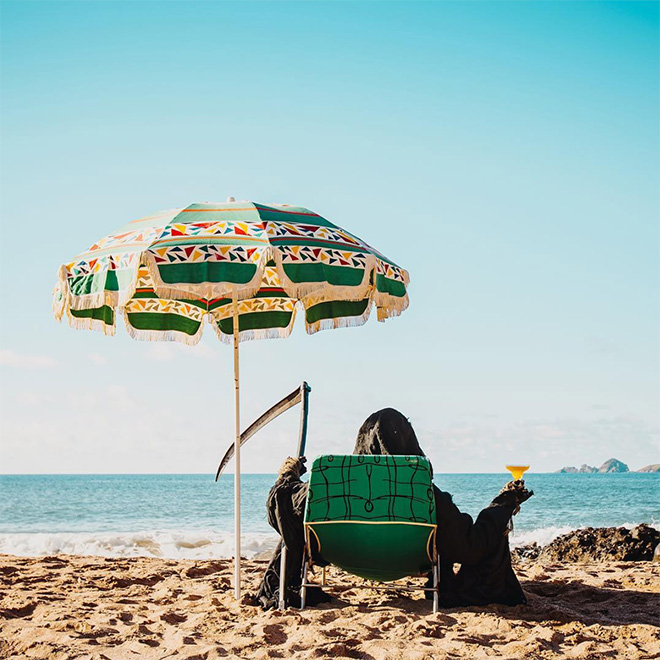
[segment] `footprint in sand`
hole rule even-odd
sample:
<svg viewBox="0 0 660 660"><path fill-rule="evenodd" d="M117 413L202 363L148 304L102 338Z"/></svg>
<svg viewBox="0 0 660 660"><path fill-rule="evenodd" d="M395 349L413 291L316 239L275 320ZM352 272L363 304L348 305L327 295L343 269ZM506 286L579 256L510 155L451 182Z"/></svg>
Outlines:
<svg viewBox="0 0 660 660"><path fill-rule="evenodd" d="M160 646L160 642L152 637L156 634L151 630L144 623L137 625L137 641L140 643L153 648ZM148 623L152 623L150 620Z"/></svg>
<svg viewBox="0 0 660 660"><path fill-rule="evenodd" d="M38 604L36 603L26 603L28 604L18 607L14 607L4 608L0 609L0 617L8 619L17 618L23 618L31 616L36 608Z"/></svg>
<svg viewBox="0 0 660 660"><path fill-rule="evenodd" d="M168 612L160 616L160 619L164 621L169 624L174 625L185 622L188 618L187 615L182 614L174 612Z"/></svg>
<svg viewBox="0 0 660 660"><path fill-rule="evenodd" d="M41 563L49 565L49 569L56 568L61 568L67 565L67 561L59 557L55 556L46 556L41 559Z"/></svg>
<svg viewBox="0 0 660 660"><path fill-rule="evenodd" d="M280 645L286 642L288 638L283 626L278 624L271 624L269 625L265 625L263 629L263 637L265 642L270 645Z"/></svg>
<svg viewBox="0 0 660 660"><path fill-rule="evenodd" d="M189 578L196 578L203 577L220 572L226 567L224 563L216 562L210 562L206 565L201 565L193 566L184 571L184 575Z"/></svg>
<svg viewBox="0 0 660 660"><path fill-rule="evenodd" d="M79 638L90 640L90 643L100 637L110 637L119 633L118 629L107 627L92 627L86 621L81 621L73 626L73 628Z"/></svg>
<svg viewBox="0 0 660 660"><path fill-rule="evenodd" d="M137 630L140 635L154 635L155 633L151 630L148 628L146 624L142 623L143 624L139 624ZM151 623L153 622L149 622L147 623Z"/></svg>
<svg viewBox="0 0 660 660"><path fill-rule="evenodd" d="M326 624L335 621L341 614L334 612L326 612L321 615L318 619L322 624Z"/></svg>
<svg viewBox="0 0 660 660"><path fill-rule="evenodd" d="M419 636L439 639L444 637L446 633L445 627L424 622L420 622L412 627L414 637L419 635Z"/></svg>
<svg viewBox="0 0 660 660"><path fill-rule="evenodd" d="M489 647L492 640L496 639L496 635L464 635L460 634L454 637L455 640L465 644L481 646L485 647Z"/></svg>
<svg viewBox="0 0 660 660"><path fill-rule="evenodd" d="M346 632L345 629L339 628L332 628L320 631L321 635L330 639L343 636ZM367 639L371 639L368 636Z"/></svg>
<svg viewBox="0 0 660 660"><path fill-rule="evenodd" d="M113 586L120 588L126 588L134 585L153 586L166 578L161 575L156 574L146 577L136 577L120 578L116 577L112 578Z"/></svg>
<svg viewBox="0 0 660 660"><path fill-rule="evenodd" d="M356 639L349 639L341 642L330 644L331 645L316 648L313 653L313 657L328 658L363 658L364 654L357 648L360 644L360 641Z"/></svg>

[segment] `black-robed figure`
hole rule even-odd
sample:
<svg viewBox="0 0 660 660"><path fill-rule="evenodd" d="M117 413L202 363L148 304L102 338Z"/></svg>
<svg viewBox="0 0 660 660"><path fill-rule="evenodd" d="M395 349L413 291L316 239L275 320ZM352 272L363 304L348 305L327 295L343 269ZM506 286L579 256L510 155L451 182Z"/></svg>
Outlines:
<svg viewBox="0 0 660 660"><path fill-rule="evenodd" d="M523 482L510 482L474 520L455 506L450 495L434 486L438 529L436 537L440 561L440 606L500 604L513 605L526 603L526 598L511 565L508 537L509 523L521 504L534 494L524 488ZM289 458L285 462L267 500L268 522L280 534L287 547L287 575L286 598L288 604L295 606L300 602L301 571L304 547L304 530L303 521L308 485L299 479L304 470L304 458ZM398 410L387 408L374 413L365 420L358 433L353 454L424 455L411 424ZM258 602L265 609L278 606L281 542L268 566L257 595ZM330 600L329 596L317 588L309 588L306 602L311 605ZM456 575L452 569L455 563L462 565Z"/></svg>

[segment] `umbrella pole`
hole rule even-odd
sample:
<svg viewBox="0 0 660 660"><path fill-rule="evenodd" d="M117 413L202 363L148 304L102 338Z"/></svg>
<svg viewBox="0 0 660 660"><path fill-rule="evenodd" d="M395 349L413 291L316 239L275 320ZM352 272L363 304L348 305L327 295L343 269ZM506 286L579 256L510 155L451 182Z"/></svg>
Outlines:
<svg viewBox="0 0 660 660"><path fill-rule="evenodd" d="M239 600L241 596L241 545L240 482L241 471L240 460L240 390L239 367L239 322L236 298L233 299L233 329L234 363L235 409L235 433L234 448L235 464L234 487L235 543L234 574L234 591L235 599Z"/></svg>

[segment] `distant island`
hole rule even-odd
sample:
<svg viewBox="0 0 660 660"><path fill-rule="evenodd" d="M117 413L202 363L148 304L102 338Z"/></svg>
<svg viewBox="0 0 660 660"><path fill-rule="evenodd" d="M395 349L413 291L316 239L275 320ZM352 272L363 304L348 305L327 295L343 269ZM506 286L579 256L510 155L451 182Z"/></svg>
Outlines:
<svg viewBox="0 0 660 660"><path fill-rule="evenodd" d="M642 473L660 473L660 464L652 464L644 467L638 470L637 471L637 472Z"/></svg>
<svg viewBox="0 0 660 660"><path fill-rule="evenodd" d="M564 467L555 473L562 473L572 474L581 473L625 473L630 472L628 465L617 459L611 458L603 463L599 468L583 464L579 468L573 467ZM641 473L660 473L660 464L652 464L635 471Z"/></svg>

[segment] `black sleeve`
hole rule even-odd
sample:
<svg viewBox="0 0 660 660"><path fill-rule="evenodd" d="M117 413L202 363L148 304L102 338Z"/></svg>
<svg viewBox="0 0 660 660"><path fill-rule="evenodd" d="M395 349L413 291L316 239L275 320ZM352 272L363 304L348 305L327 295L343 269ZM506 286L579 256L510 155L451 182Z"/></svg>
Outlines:
<svg viewBox="0 0 660 660"><path fill-rule="evenodd" d="M475 564L481 561L499 546L513 511L513 506L493 503L481 512L475 522L469 514L461 512L453 502L451 495L434 487L438 525L438 549L442 558L449 561L464 564Z"/></svg>

